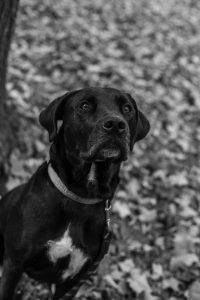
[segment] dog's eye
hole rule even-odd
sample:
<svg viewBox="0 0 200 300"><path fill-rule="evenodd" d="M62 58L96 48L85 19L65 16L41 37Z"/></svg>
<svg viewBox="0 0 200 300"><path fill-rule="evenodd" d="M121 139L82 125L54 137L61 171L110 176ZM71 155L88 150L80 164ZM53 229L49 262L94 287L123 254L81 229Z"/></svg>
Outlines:
<svg viewBox="0 0 200 300"><path fill-rule="evenodd" d="M132 106L129 104L125 104L123 107L123 112L126 113L130 113L132 110Z"/></svg>
<svg viewBox="0 0 200 300"><path fill-rule="evenodd" d="M91 104L85 101L86 102L81 103L80 107L82 111L90 111L92 108Z"/></svg>

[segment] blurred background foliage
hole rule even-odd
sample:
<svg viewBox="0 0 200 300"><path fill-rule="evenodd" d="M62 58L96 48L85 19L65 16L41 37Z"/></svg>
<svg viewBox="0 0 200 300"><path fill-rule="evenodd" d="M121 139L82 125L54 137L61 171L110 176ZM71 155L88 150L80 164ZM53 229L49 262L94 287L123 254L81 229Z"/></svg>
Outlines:
<svg viewBox="0 0 200 300"><path fill-rule="evenodd" d="M109 256L102 265L93 282L80 291L78 299L100 299L176 300L181 299L200 300L200 255L199 238L200 214L199 210L200 168L200 88L200 2L193 0L139 0L108 0L61 0L57 1L49 0L38 1L28 0L21 0L9 63L7 88L9 93L8 106L16 112L15 134L19 142L17 146L13 148L10 160L10 172L7 184L8 189L26 180L48 155L48 136L39 125L38 118L40 110L56 97L66 91L87 86L112 86L129 92L136 97L139 105L149 118L151 125L151 132L145 140L135 146L134 153L122 169L120 187L113 202L113 229L114 235ZM22 299L48 299L48 291L46 287L25 278L21 285L26 289Z"/></svg>

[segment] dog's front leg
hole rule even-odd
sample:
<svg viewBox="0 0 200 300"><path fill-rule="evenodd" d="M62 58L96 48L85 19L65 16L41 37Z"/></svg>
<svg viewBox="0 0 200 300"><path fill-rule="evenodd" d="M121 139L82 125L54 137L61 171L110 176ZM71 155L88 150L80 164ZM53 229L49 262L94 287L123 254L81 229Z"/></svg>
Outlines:
<svg viewBox="0 0 200 300"><path fill-rule="evenodd" d="M22 273L22 271L21 267L14 265L12 261L8 258L6 258L4 259L3 268L3 272L0 284L0 300L11 300L13 296L16 286L19 280Z"/></svg>

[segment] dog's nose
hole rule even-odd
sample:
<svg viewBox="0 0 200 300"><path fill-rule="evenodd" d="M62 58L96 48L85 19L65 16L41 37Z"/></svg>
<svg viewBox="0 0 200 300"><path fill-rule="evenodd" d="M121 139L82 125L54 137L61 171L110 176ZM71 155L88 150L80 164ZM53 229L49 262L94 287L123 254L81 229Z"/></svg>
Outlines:
<svg viewBox="0 0 200 300"><path fill-rule="evenodd" d="M123 133L125 131L126 127L126 123L121 119L117 117L113 117L115 118L112 118L105 120L103 124L103 129L107 132L111 132L109 133L116 131L118 132L116 133Z"/></svg>

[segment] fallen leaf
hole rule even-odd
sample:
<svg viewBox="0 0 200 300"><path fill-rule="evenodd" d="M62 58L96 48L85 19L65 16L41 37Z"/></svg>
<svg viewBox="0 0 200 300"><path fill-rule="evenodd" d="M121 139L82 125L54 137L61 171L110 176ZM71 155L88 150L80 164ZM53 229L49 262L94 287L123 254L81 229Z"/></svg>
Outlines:
<svg viewBox="0 0 200 300"><path fill-rule="evenodd" d="M125 261L119 263L119 266L122 271L122 272L127 273L131 273L135 267L134 263L131 259L128 259L124 260Z"/></svg>
<svg viewBox="0 0 200 300"><path fill-rule="evenodd" d="M120 217L120 218L124 219L132 215L131 211L130 210L129 205L130 204L119 201L115 201L113 207L113 211L117 213Z"/></svg>
<svg viewBox="0 0 200 300"><path fill-rule="evenodd" d="M162 276L163 278L163 268L161 264L159 264L153 263L152 266L152 271L153 275L152 273L151 278L154 278L152 279L157 280L161 278Z"/></svg>
<svg viewBox="0 0 200 300"><path fill-rule="evenodd" d="M193 253L195 250L195 246L196 240L192 234L186 231L182 231L184 232L177 233L174 238L174 251L175 255L179 256L180 255L189 253Z"/></svg>
<svg viewBox="0 0 200 300"><path fill-rule="evenodd" d="M129 250L132 251L140 251L142 246L142 243L138 241L132 241L130 245L129 246Z"/></svg>
<svg viewBox="0 0 200 300"><path fill-rule="evenodd" d="M184 172L180 172L182 173L179 173L172 175L168 177L168 182L171 183L169 184L173 186L177 186L181 187L186 186L188 185L188 181L186 177L186 173Z"/></svg>
<svg viewBox="0 0 200 300"><path fill-rule="evenodd" d="M131 273L131 278L128 278L127 281L129 285L129 286L134 293L136 293L136 295L140 295L142 292L144 295L144 299L147 300L153 300L156 298L152 295L152 291L150 287L145 274L141 272L141 270L135 268Z"/></svg>
<svg viewBox="0 0 200 300"><path fill-rule="evenodd" d="M87 284L83 284L78 291L78 293L76 295L77 298L85 296L85 297L91 295L92 292L94 287L92 284L92 286Z"/></svg>
<svg viewBox="0 0 200 300"><path fill-rule="evenodd" d="M126 189L128 193L130 198L133 199L137 199L139 195L140 185L139 181L135 178L133 178L128 184L126 188Z"/></svg>
<svg viewBox="0 0 200 300"><path fill-rule="evenodd" d="M119 292L117 293L124 294L124 291L120 285L115 282L111 275L106 275L105 277L104 275L104 280L113 288Z"/></svg>
<svg viewBox="0 0 200 300"><path fill-rule="evenodd" d="M194 264L200 265L199 264L199 259L196 254L192 253L186 253L181 255L175 256L173 256L170 261L170 268L173 272L174 271L180 268L190 267Z"/></svg>
<svg viewBox="0 0 200 300"><path fill-rule="evenodd" d="M171 289L176 292L180 291L179 290L179 287L180 283L176 278L172 277L168 279L164 279L162 283L163 288L164 290L167 289Z"/></svg>
<svg viewBox="0 0 200 300"><path fill-rule="evenodd" d="M148 209L144 207L141 207L140 210L139 220L142 222L147 222L147 223L155 221L155 220L157 216L157 210L155 209Z"/></svg>
<svg viewBox="0 0 200 300"><path fill-rule="evenodd" d="M184 218L185 219L189 218L193 218L197 216L198 212L194 209L193 208L188 206L189 207L186 207L182 208L180 212L180 216Z"/></svg>
<svg viewBox="0 0 200 300"><path fill-rule="evenodd" d="M189 300L199 300L200 298L200 283L199 281L195 281L189 288L188 294L189 298Z"/></svg>

